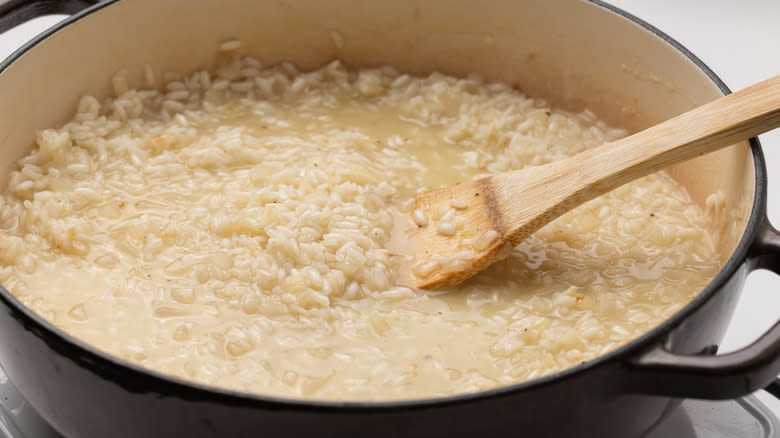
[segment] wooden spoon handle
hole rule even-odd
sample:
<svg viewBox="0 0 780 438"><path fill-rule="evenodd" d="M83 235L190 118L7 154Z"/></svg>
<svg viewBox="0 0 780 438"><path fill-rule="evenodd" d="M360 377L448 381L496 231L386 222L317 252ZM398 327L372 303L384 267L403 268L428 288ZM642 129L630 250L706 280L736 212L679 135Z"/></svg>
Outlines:
<svg viewBox="0 0 780 438"><path fill-rule="evenodd" d="M633 135L588 151L580 155L576 164L593 170L593 174L589 176L597 196L633 180L662 169L672 164L697 157L771 130L780 127L780 74L685 113ZM590 160L593 166L586 165L585 160Z"/></svg>
<svg viewBox="0 0 780 438"><path fill-rule="evenodd" d="M579 205L629 182L662 169L672 164L694 158L752 137L780 126L780 75L774 77L709 103L630 136L581 153L571 158L535 168L500 174L494 177L496 205L500 205L504 227L511 242L517 243L542 226ZM526 196L523 200L516 199L518 191Z"/></svg>

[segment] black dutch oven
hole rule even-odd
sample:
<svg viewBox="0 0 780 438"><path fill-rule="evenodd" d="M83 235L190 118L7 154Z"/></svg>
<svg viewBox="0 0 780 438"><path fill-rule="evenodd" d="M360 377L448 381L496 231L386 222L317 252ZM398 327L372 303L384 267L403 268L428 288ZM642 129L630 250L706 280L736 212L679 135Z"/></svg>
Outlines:
<svg viewBox="0 0 780 438"><path fill-rule="evenodd" d="M612 123L634 129L645 127L730 92L714 73L686 49L650 25L598 0L404 0L384 1L344 0L167 0L53 1L0 0L0 32L32 17L48 13L74 14L0 63L0 178L5 181L16 160L31 148L35 130L60 124L69 119L81 94L105 95L112 74L124 67L140 81L144 63L159 71L189 71L212 66L219 41L235 37L243 41L242 51L270 63L288 60L309 69L337 57L354 66L389 64L408 72L443 71L460 76L474 71L486 78L511 82L532 95L543 96L565 108L589 108ZM399 402L326 402L264 397L200 385L150 371L104 353L69 336L21 305L7 290L0 288L0 364L33 407L60 432L68 437L237 436L639 436L661 420L684 397L720 399L742 396L766 385L780 372L780 324L740 351L717 356L716 352L748 272L763 267L780 273L780 234L766 221L766 171L758 141L752 140L672 168L669 173L685 186L695 201L703 204L708 194L722 192L726 204L711 225L725 265L691 303L644 336L610 353L571 369L532 381L467 395Z"/></svg>

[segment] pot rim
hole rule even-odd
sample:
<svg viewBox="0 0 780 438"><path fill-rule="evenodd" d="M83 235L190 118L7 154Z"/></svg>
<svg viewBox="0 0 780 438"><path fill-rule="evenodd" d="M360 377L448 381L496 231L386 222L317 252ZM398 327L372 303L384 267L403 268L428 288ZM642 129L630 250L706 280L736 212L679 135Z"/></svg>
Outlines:
<svg viewBox="0 0 780 438"><path fill-rule="evenodd" d="M68 358L113 381L126 389L136 392L139 386L145 388L142 392L170 393L177 397L190 400L217 400L227 404L301 411L309 410L346 412L355 411L368 412L406 410L483 401L534 389L566 379L615 360L624 360L641 352L663 337L716 294L746 261L750 247L758 232L765 214L767 183L765 161L758 139L754 137L749 140L755 170L755 192L750 214L745 230L732 254L708 285L692 300L672 316L639 337L610 352L577 366L535 379L475 392L448 396L403 400L375 401L332 401L264 395L222 388L183 379L146 368L112 355L76 338L42 318L24 305L1 284L0 299L9 308L13 317L55 350L68 349ZM661 39L696 65L725 95L732 93L725 84L703 61L674 39L646 21L602 0L581 0L604 9L630 21ZM28 51L53 34L85 17L123 0L105 0L64 19L29 41L0 62L0 75Z"/></svg>

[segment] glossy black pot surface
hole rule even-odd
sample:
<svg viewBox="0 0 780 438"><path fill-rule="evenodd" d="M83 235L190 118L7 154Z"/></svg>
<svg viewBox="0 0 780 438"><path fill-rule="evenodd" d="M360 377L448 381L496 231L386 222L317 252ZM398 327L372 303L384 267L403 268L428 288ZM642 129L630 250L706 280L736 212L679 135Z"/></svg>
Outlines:
<svg viewBox="0 0 780 438"><path fill-rule="evenodd" d="M766 177L762 154L756 139L743 149L750 162L752 203L742 232L735 240L733 251L718 275L695 300L663 324L628 345L583 365L537 380L474 394L406 402L316 402L263 397L208 387L149 371L98 351L60 331L20 304L8 291L0 288L0 362L13 382L45 419L67 437L238 436L519 436L635 436L648 430L676 405L678 397L729 398L747 394L769 383L780 371L780 326L776 325L752 345L731 354L715 355L747 274L758 267L780 272L780 236L765 219ZM77 88L51 91L43 77L13 75L16 65L42 63L54 55L34 55L45 50L85 50L85 63L94 62L86 49L60 34L77 27L116 28L116 33L128 32L121 23L137 19L138 14L150 14L144 20L159 16L187 29L192 16L213 14L199 23L220 22L218 10L238 8L238 3L184 2L179 19L168 7L155 9L152 1L114 0L92 6L63 22L0 64L0 93L28 92L69 94L71 100L87 90ZM611 26L630 26L654 48L680 58L710 86L728 94L725 85L693 55L651 26L600 2L558 0L551 4L565 15L590 14L610 25L594 26L608 33ZM41 13L73 13L90 2L72 1L0 1L0 31ZM50 115L24 125L34 112L20 101L20 109L15 112L17 131L1 125L8 133L0 146L12 158L24 148L14 143L33 134L28 128L61 120L61 109L53 108ZM99 68L83 72L103 77L118 65L107 62ZM506 2L495 2L496 16L516 14ZM541 17L546 17L540 2L529 1ZM481 4L463 0L458 3L478 10ZM458 66L441 63L436 66L458 72ZM408 69L427 68L426 64L409 62ZM542 83L528 75L529 88ZM267 3L268 9L286 2ZM115 49L132 51L129 44ZM107 33L105 45L114 44ZM213 39L225 37L216 30ZM177 45L175 34L168 43ZM325 59L314 57L312 65Z"/></svg>

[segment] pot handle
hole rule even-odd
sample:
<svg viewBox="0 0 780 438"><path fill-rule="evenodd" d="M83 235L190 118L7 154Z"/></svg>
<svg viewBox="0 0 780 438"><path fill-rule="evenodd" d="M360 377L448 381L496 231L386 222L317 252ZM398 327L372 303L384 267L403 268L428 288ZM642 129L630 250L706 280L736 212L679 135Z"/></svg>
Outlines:
<svg viewBox="0 0 780 438"><path fill-rule="evenodd" d="M69 15L74 14L82 10L99 2L99 0L0 0L0 34L20 24L40 16L58 14L65 14Z"/></svg>
<svg viewBox="0 0 780 438"><path fill-rule="evenodd" d="M671 353L660 343L641 353L626 364L630 369L630 381L628 385L634 392L675 397L691 397L707 399L728 399L747 395L772 383L780 372L780 321L751 344L739 350L727 354L715 355L717 347L706 348L698 355ZM747 263L749 268L754 269L764 268L780 274L780 233L764 218L755 241L751 247Z"/></svg>

